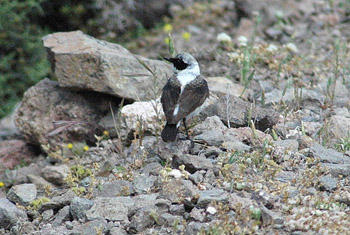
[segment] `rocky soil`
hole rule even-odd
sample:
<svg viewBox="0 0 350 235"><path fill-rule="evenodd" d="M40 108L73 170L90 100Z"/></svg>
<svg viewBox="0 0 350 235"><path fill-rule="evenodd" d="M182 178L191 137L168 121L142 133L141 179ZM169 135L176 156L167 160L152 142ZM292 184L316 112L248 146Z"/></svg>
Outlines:
<svg viewBox="0 0 350 235"><path fill-rule="evenodd" d="M43 40L53 72L52 79L45 79L28 90L14 114L0 121L0 234L200 234L349 234L350 218L350 48L350 1L290 0L286 1L272 0L222 0L187 4L187 8L172 6L171 11L173 18L166 18L164 27L152 29L141 37L119 45L95 39L79 31L47 35ZM185 140L182 127L177 142L164 143L159 136L165 121L159 100L161 88L172 73L170 65L158 58L169 55L169 32L177 51L189 51L199 61L202 73L207 79L211 94L199 116L189 123L192 141Z"/></svg>

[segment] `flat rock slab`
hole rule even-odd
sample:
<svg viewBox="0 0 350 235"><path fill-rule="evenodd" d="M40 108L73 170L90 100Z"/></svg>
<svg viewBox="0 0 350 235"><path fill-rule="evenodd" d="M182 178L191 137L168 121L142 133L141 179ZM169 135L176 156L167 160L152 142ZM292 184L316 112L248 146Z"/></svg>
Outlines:
<svg viewBox="0 0 350 235"><path fill-rule="evenodd" d="M165 62L144 58L140 56L137 57L121 46L96 39L87 35L80 31L75 31L71 32L67 32L50 34L43 38L44 46L47 50L52 67L55 74L61 87L67 87L85 90L91 90L116 96L132 100L149 100L154 98L155 91L151 88L159 84L156 90L160 91L167 79L172 73L171 66ZM142 65L137 58L141 60L156 74L157 78L154 78L151 72Z"/></svg>
<svg viewBox="0 0 350 235"><path fill-rule="evenodd" d="M201 117L204 118L212 116L218 116L226 126L233 127L242 127L247 126L249 121L252 120L255 122L255 127L260 130L264 131L268 128L270 128L277 123L279 118L279 114L272 108L265 108L254 106L252 103L246 102L239 98L234 96L222 96L207 106L201 113Z"/></svg>

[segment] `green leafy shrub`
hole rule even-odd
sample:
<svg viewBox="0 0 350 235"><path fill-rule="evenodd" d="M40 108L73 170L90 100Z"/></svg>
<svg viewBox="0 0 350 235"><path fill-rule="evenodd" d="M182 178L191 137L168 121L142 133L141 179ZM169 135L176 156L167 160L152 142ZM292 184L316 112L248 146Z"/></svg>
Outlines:
<svg viewBox="0 0 350 235"><path fill-rule="evenodd" d="M29 17L33 14L41 14L42 12L40 5L41 1L35 0L28 0L24 1L18 0L0 0L0 70L0 118L4 116L11 111L14 105L21 99L22 95L27 88L33 85L48 74L49 70L49 64L46 58L45 50L42 45L41 38L46 32L42 30L39 26L33 23Z"/></svg>

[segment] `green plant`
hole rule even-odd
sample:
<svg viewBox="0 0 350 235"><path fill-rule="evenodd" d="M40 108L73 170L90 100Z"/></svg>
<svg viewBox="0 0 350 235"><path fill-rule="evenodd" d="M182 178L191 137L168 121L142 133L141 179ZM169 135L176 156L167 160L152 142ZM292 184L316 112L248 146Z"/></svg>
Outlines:
<svg viewBox="0 0 350 235"><path fill-rule="evenodd" d="M350 137L345 138L340 139L340 141L339 142L335 144L335 149L340 152L345 152L350 150Z"/></svg>
<svg viewBox="0 0 350 235"><path fill-rule="evenodd" d="M28 207L29 210L38 210L41 205L50 201L50 199L46 197L42 197L40 198L39 198L35 200L32 201Z"/></svg>

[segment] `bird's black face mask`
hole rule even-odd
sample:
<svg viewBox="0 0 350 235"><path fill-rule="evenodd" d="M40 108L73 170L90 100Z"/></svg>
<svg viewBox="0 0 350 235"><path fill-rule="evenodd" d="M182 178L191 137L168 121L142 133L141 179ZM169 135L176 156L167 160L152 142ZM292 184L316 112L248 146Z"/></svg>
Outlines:
<svg viewBox="0 0 350 235"><path fill-rule="evenodd" d="M187 68L188 66L189 65L182 60L183 59L177 58L163 58L166 60L172 63L173 63L174 67L178 70L183 70Z"/></svg>

